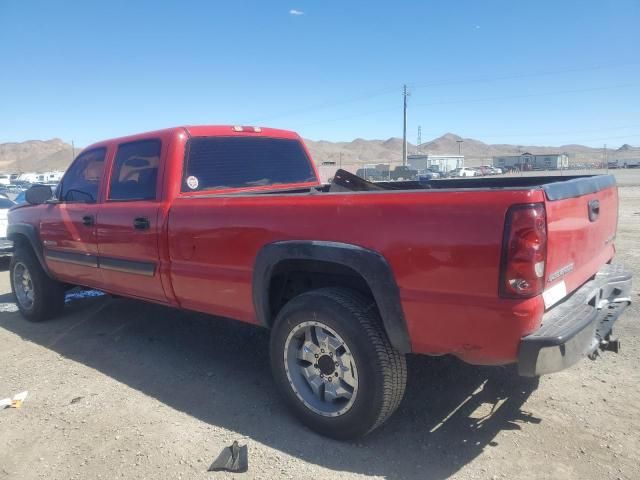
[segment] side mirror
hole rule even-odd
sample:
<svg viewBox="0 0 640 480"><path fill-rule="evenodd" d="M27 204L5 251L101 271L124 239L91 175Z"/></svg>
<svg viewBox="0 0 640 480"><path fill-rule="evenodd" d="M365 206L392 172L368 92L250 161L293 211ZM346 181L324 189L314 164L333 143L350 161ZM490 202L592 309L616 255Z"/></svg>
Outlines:
<svg viewBox="0 0 640 480"><path fill-rule="evenodd" d="M25 198L26 202L32 205L39 205L45 203L53 197L52 191L50 187L46 185L34 185L25 192Z"/></svg>

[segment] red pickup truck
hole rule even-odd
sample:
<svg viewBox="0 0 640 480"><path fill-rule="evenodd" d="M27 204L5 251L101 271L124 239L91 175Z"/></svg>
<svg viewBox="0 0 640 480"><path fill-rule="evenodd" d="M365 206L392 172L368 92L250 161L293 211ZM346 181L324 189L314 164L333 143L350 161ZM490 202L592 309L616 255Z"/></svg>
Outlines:
<svg viewBox="0 0 640 480"><path fill-rule="evenodd" d="M301 138L293 132L257 127L197 126L181 127L100 142L85 149L69 167L53 198L48 187L34 187L26 193L28 204L10 210L8 236L16 245L9 273L19 309L28 320L40 321L58 314L64 306L65 291L74 285L94 288L115 294L239 320L271 329L271 362L275 382L294 412L311 428L338 439L364 435L383 423L402 401L406 380L405 354L454 355L469 363L485 365L517 364L521 375L536 376L564 369L586 356L595 357L600 350L617 350L618 342L612 335L612 325L630 302L631 274L612 262L617 221L617 190L613 176L560 176L369 182L339 169L331 183L323 186Z"/></svg>

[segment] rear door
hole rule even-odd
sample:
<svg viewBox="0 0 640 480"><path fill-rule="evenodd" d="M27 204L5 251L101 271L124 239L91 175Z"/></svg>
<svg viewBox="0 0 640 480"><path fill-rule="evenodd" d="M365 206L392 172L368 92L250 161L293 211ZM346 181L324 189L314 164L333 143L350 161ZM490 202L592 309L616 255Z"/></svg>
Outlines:
<svg viewBox="0 0 640 480"><path fill-rule="evenodd" d="M162 144L159 138L119 144L111 170L109 185L105 197L105 202L101 204L98 214L97 231L99 262L106 288L111 291L141 298L164 302L166 299L159 273L160 195L158 175L161 158Z"/></svg>
<svg viewBox="0 0 640 480"><path fill-rule="evenodd" d="M66 172L59 190L58 203L46 205L41 217L40 234L48 267L58 278L78 284L100 288L102 284L102 278L98 269L95 224L98 206L97 201L102 184L104 165L107 152L106 147L100 147L81 153Z"/></svg>
<svg viewBox="0 0 640 480"><path fill-rule="evenodd" d="M554 303L563 297L562 292L569 293L583 284L613 257L618 213L618 194L614 176L601 176L578 178L546 185L544 189L547 197L546 206L548 237L548 246L546 272L547 289L554 287L557 293L549 300L545 299L546 303Z"/></svg>

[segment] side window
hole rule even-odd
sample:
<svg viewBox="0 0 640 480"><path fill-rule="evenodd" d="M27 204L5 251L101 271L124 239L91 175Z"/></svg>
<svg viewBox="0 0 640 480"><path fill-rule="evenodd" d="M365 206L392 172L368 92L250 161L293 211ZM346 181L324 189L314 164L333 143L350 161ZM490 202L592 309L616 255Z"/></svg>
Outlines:
<svg viewBox="0 0 640 480"><path fill-rule="evenodd" d="M77 157L64 176L60 190L59 200L65 202L80 202L91 203L97 200L98 191L103 172L106 152L106 148L100 148L83 153Z"/></svg>
<svg viewBox="0 0 640 480"><path fill-rule="evenodd" d="M117 152L111 177L109 200L156 200L156 192L158 169L160 160L161 142L157 140L144 140L120 145Z"/></svg>

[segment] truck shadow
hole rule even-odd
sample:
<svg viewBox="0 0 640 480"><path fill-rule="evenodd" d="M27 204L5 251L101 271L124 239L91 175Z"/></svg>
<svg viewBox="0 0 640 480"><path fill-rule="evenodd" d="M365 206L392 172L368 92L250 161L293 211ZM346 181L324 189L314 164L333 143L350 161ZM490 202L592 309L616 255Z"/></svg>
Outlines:
<svg viewBox="0 0 640 480"><path fill-rule="evenodd" d="M41 324L28 323L16 312L10 294L0 295L0 327L92 368L206 423L228 429L308 462L334 470L396 478L442 479L450 476L479 455L497 445L494 439L501 430L519 429L522 422L540 423L538 419L522 410L523 404L537 386L537 380L520 378L511 368L481 368L469 366L450 358L409 357L409 380L405 398L398 411L385 425L356 443L338 442L319 436L300 425L288 412L273 388L268 361L268 332L256 327L129 300L106 297L89 298L69 301L63 317Z"/></svg>

